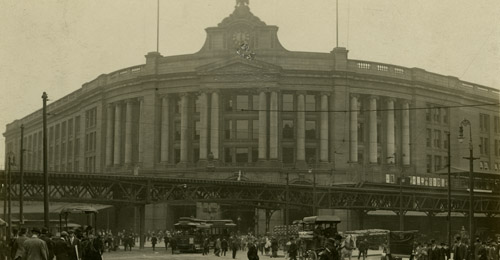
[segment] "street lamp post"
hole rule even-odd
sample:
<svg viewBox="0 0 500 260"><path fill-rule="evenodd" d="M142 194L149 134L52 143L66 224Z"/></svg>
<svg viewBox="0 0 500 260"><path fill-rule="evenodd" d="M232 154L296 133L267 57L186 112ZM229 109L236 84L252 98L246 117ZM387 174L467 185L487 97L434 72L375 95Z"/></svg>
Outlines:
<svg viewBox="0 0 500 260"><path fill-rule="evenodd" d="M459 135L458 139L461 144L464 140L463 129L464 126L469 126L469 157L464 157L464 159L469 159L469 194L470 198L469 207L469 227L470 231L469 232L471 252L474 252L474 245L473 241L474 235L474 190L473 163L474 159L478 159L473 157L472 131L470 120L464 119L460 124L459 131Z"/></svg>
<svg viewBox="0 0 500 260"><path fill-rule="evenodd" d="M46 116L47 114L46 109L46 105L48 97L48 95L44 91L42 96L43 104L43 166L44 188L43 192L44 196L44 226L49 229L49 200L48 185L49 181L47 165L48 161L47 154L48 156L47 149L47 120Z"/></svg>
<svg viewBox="0 0 500 260"><path fill-rule="evenodd" d="M313 173L313 186L312 203L313 205L312 210L312 214L313 216L317 214L316 211L317 211L316 208L316 172L311 168L309 168L308 171L309 174Z"/></svg>
<svg viewBox="0 0 500 260"><path fill-rule="evenodd" d="M402 169L400 173L399 188L399 226L400 231L404 231L404 219L403 200L403 186L404 178L403 171Z"/></svg>

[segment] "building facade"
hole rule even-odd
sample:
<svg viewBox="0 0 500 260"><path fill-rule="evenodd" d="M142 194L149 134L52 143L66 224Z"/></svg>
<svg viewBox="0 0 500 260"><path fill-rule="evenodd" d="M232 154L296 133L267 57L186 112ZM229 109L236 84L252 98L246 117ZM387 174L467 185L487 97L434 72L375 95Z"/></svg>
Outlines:
<svg viewBox="0 0 500 260"><path fill-rule="evenodd" d="M148 53L144 64L101 75L70 94L48 104L48 171L105 174L142 174L201 178L238 179L269 182L282 181L284 168L298 172L291 182L310 182L312 170L321 184L333 185L365 182L396 183L399 177L408 178L410 185L447 186L447 181L439 172L448 165L448 132L451 136L451 166L460 169L468 169L468 161L461 158L468 155L468 146L457 142L458 128L464 117L470 121L475 154L481 158L475 162L475 171L500 175L500 115L498 107L500 92L496 89L460 80L456 77L440 75L420 69L367 61L349 59L346 48L335 48L329 53L317 53L288 51L281 44L277 36L278 27L268 25L252 14L247 4L239 3L231 15L216 26L207 28L206 41L198 53L165 57L156 52ZM20 126L24 124L25 170L42 171L42 111L39 110L7 125L5 133L6 154L19 152Z"/></svg>

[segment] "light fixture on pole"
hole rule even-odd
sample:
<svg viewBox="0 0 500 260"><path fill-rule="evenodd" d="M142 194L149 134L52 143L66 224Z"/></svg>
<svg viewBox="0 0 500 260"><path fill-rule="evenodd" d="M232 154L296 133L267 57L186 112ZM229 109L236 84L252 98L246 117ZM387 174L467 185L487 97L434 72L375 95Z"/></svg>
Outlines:
<svg viewBox="0 0 500 260"><path fill-rule="evenodd" d="M469 157L463 157L469 160L469 228L469 232L471 252L474 252L474 242L473 244L474 232L474 188L473 163L474 159L479 159L473 157L472 131L470 120L465 119L460 122L458 141L463 144L464 138L465 140L463 130L464 126L469 126Z"/></svg>
<svg viewBox="0 0 500 260"><path fill-rule="evenodd" d="M312 210L313 216L317 214L316 211L316 172L310 167L309 166L308 173L311 174L312 172L313 176L313 186L312 203L313 205Z"/></svg>

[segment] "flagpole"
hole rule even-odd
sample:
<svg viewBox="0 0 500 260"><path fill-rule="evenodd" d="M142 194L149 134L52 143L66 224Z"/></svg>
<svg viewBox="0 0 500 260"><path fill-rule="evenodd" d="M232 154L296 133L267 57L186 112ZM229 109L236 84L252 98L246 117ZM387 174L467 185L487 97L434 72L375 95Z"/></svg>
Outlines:
<svg viewBox="0 0 500 260"><path fill-rule="evenodd" d="M339 47L338 41L339 37L338 34L339 30L338 23L338 0L336 0L336 47Z"/></svg>
<svg viewBox="0 0 500 260"><path fill-rule="evenodd" d="M156 51L159 52L159 14L160 10L159 12L160 6L160 0L157 0L157 46Z"/></svg>

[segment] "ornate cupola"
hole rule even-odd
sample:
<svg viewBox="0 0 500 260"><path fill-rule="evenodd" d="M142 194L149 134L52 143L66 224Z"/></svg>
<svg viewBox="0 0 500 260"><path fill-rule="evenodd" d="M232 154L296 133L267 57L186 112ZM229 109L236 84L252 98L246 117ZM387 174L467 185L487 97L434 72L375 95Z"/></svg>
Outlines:
<svg viewBox="0 0 500 260"><path fill-rule="evenodd" d="M285 50L280 43L277 36L278 27L276 26L268 25L262 21L250 11L249 0L237 0L235 8L232 14L222 20L217 27L212 27L206 28L207 36L205 43L199 52L228 51L235 51L242 45L246 45L253 50L273 49L274 51L279 50Z"/></svg>

